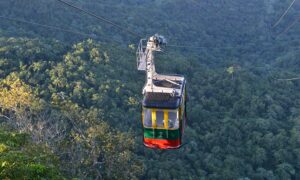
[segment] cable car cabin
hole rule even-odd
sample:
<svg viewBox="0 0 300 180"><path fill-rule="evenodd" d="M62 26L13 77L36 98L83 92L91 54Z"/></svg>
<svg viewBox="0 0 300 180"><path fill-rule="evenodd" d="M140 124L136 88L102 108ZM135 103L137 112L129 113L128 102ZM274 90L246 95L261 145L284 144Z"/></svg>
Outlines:
<svg viewBox="0 0 300 180"><path fill-rule="evenodd" d="M154 80L153 82L156 86L160 87L175 88L180 91L179 96L173 96L169 94L163 93L157 93L149 92L145 94L142 105L143 106L142 113L142 117L144 136L144 145L149 148L168 149L174 149L179 148L182 144L182 137L186 121L186 93L185 86L186 82L184 78L180 81L173 81L177 84L164 80L158 81Z"/></svg>
<svg viewBox="0 0 300 180"><path fill-rule="evenodd" d="M161 47L163 47L166 43L166 39L162 36L156 34L150 37L145 45L146 39L141 40L137 50L137 69L146 72L146 83L143 89L142 116L143 129L144 133L143 137L145 146L150 148L167 149L174 149L179 148L182 144L182 137L186 119L186 81L183 76L175 75L164 75L156 73L154 61L154 51L162 51Z"/></svg>

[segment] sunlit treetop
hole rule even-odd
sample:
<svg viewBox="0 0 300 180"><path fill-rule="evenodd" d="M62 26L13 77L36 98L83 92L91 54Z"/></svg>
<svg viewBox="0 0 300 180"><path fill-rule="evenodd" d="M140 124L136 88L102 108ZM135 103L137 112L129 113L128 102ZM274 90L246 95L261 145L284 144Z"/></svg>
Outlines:
<svg viewBox="0 0 300 180"><path fill-rule="evenodd" d="M0 106L2 110L11 110L15 111L23 109L29 107L38 105L37 104L37 100L33 94L33 92L29 85L25 84L18 76L16 73L11 73L11 74L1 81L0 82Z"/></svg>

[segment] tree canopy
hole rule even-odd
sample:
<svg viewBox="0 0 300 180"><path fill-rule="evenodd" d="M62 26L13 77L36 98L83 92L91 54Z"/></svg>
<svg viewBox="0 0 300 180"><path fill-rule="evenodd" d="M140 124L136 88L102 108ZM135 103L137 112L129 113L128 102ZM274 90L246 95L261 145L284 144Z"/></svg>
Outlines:
<svg viewBox="0 0 300 180"><path fill-rule="evenodd" d="M60 27L92 35L87 37L40 27L28 24L0 19L0 179L271 179L300 179L300 86L299 81L279 81L278 79L296 77L299 73L299 24L283 34L277 35L292 22L300 4L295 3L286 17L274 30L269 26L278 19L288 5L288 1L270 0L243 1L239 0L228 1L160 0L113 0L100 2L79 0L73 3L146 36L159 32L169 38L169 44L163 52L156 55L157 72L186 75L189 100L187 104L188 120L184 136L185 145L181 149L170 151L153 150L145 148L142 143L141 107L142 91L146 74L136 71L135 50L138 40L115 28L77 12L54 1L41 0L30 3L19 0L0 1L1 15Z"/></svg>

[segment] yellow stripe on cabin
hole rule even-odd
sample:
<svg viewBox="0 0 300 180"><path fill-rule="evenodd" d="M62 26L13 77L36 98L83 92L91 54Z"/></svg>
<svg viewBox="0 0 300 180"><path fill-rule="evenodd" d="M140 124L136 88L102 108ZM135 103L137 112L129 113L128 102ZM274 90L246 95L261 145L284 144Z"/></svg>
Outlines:
<svg viewBox="0 0 300 180"><path fill-rule="evenodd" d="M156 128L156 111L154 108L152 111L152 127L155 128Z"/></svg>
<svg viewBox="0 0 300 180"><path fill-rule="evenodd" d="M182 109L184 108L180 107L178 113L177 111L178 115L177 113L179 121L183 118L181 117L182 115Z"/></svg>
<svg viewBox="0 0 300 180"><path fill-rule="evenodd" d="M145 109L143 107L142 112L142 123L144 127L144 113Z"/></svg>
<svg viewBox="0 0 300 180"><path fill-rule="evenodd" d="M168 111L166 110L162 111L164 112L164 125L165 129L168 129Z"/></svg>

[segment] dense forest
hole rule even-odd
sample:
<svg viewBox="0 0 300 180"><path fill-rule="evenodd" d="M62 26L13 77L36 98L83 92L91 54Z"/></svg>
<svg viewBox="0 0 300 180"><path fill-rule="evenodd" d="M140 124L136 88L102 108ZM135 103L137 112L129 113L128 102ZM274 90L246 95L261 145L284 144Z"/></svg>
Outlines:
<svg viewBox="0 0 300 180"><path fill-rule="evenodd" d="M254 0L250 1L234 0L229 1L219 0L98 0L71 0L67 1L105 18L146 38L156 33L164 35L168 39L168 44L164 51L156 55L156 64L158 72L182 74L187 77L188 97L187 111L188 121L184 136L184 146L177 150L154 150L143 147L142 136L141 111L142 89L145 82L145 74L136 70L136 60L135 53L139 38L103 22L63 5L56 0L8 0L0 2L1 11L0 16L0 179L233 179L246 180L250 179L273 180L300 179L300 79L300 32L299 12L300 3L296 1L283 18L279 18L291 4L293 0Z"/></svg>

